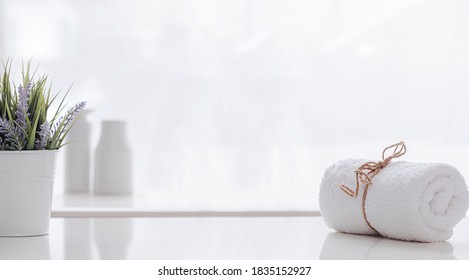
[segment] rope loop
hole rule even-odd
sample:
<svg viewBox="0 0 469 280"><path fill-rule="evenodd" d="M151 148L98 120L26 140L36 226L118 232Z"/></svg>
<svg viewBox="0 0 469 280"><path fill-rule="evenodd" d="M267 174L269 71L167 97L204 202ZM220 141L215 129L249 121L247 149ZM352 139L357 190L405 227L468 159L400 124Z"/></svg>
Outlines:
<svg viewBox="0 0 469 280"><path fill-rule="evenodd" d="M343 184L339 186L343 192L351 197L357 197L362 183L364 187L362 203L362 211L365 221L368 225L371 228L379 234L379 233L370 223L367 218L365 207L366 197L368 189L372 184L373 177L377 175L380 171L390 164L392 160L401 156L406 153L406 148L405 144L402 140L401 142L395 144L387 147L383 150L382 155L382 160L377 162L367 162L363 164L355 170L356 181L355 190L350 189L350 188ZM391 155L387 156L392 149Z"/></svg>

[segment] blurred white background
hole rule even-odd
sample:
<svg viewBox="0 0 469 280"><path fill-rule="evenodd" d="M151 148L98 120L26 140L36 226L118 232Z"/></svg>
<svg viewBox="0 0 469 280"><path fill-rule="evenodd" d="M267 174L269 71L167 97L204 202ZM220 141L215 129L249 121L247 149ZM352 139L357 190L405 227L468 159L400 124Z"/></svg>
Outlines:
<svg viewBox="0 0 469 280"><path fill-rule="evenodd" d="M71 101L86 100L93 111L94 144L99 137L100 121L106 119L126 119L129 123L128 135L133 149L136 192L157 191L168 198L184 196L199 201L271 201L298 207L315 205L322 173L329 164L346 157L365 157L378 160L384 146L405 140L409 148L405 160L444 161L456 165L465 175L469 175L469 124L469 2L461 0L440 1L397 0L322 1L296 0L227 0L223 1L139 0L116 1L106 0L0 0L0 56L4 59L11 57L16 66L31 57L53 78L55 89L66 88L73 82ZM59 193L63 188L59 180L56 186Z"/></svg>

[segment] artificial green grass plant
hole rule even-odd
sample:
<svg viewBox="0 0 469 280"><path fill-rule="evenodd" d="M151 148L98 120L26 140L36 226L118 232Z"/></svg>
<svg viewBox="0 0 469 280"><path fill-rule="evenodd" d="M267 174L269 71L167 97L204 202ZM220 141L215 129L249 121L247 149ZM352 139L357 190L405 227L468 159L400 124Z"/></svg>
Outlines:
<svg viewBox="0 0 469 280"><path fill-rule="evenodd" d="M2 65L4 70L0 78L0 150L18 151L25 150L55 150L60 148L65 145L64 140L68 132L79 114L86 107L86 102L80 102L64 113L65 102L68 92L61 99L57 109L52 115L51 120L47 120L48 112L53 102L57 100L59 93L55 94L51 94L51 86L47 80L47 75L43 75L35 80L37 69L31 74L31 61L22 67L22 83L16 88L10 79L11 65L11 61L9 60Z"/></svg>

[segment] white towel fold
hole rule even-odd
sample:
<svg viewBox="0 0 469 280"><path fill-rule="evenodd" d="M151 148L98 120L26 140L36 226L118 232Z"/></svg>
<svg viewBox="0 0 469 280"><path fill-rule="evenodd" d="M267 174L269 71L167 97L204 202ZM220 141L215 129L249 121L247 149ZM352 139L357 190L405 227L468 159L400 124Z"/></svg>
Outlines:
<svg viewBox="0 0 469 280"><path fill-rule="evenodd" d="M426 242L439 242L447 240L452 236L454 226L464 217L469 205L469 193L464 179L457 169L449 165L440 163L418 163L401 161L391 162L372 179L372 184L369 188L366 200L366 212L369 223L383 236L395 239ZM354 171L368 160L349 159L341 161L328 168L325 173L320 188L320 207L323 218L328 226L340 232L371 235L376 234L365 222L362 212L362 205L363 185L357 197L351 197L344 193L339 187L342 183L354 190L356 184Z"/></svg>

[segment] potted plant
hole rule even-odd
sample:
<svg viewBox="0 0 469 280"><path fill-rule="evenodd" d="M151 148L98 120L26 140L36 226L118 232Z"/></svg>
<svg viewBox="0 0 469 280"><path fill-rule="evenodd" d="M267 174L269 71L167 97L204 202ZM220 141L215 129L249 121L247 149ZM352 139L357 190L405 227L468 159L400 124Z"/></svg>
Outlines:
<svg viewBox="0 0 469 280"><path fill-rule="evenodd" d="M7 61L3 66L3 73L0 77L0 236L28 236L43 235L48 233L57 152L64 144L64 139L80 112L85 106L86 102L81 102L64 112L66 94L59 100L59 93L51 94L51 86L46 75L37 78L37 67L32 74L30 68L30 62L22 67L22 81L17 88L10 79L11 61ZM58 102L55 112L50 112L53 102Z"/></svg>

